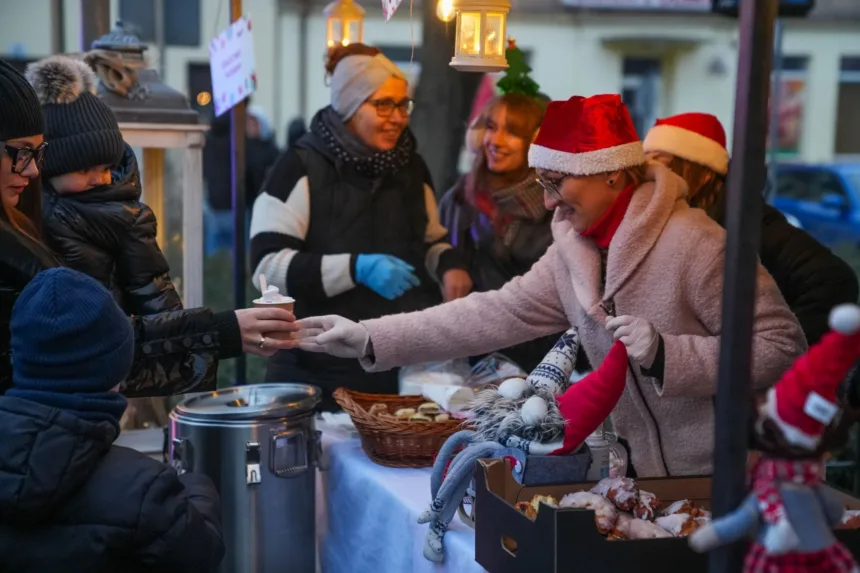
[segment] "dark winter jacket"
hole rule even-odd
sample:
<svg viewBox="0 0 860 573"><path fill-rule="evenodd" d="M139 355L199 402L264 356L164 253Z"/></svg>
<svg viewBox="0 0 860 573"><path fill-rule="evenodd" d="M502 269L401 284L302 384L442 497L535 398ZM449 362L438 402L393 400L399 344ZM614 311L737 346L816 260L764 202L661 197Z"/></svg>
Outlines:
<svg viewBox="0 0 860 573"><path fill-rule="evenodd" d="M857 277L850 266L806 232L791 225L780 211L765 203L761 232L760 260L762 264L775 280L786 302L799 321L809 344L815 344L829 329L828 322L830 312L834 306L844 303L856 303L860 294ZM708 210L708 215L725 227L725 197Z"/></svg>
<svg viewBox="0 0 860 573"><path fill-rule="evenodd" d="M214 120L206 138L206 144L203 151L203 167L209 205L216 211L230 211L232 207L232 196L230 115L226 114ZM269 171L279 156L279 150L273 141L246 137L245 146L246 165L245 174L246 209L250 209L262 186Z"/></svg>
<svg viewBox="0 0 860 573"><path fill-rule="evenodd" d="M135 363L122 391L128 397L162 396L215 389L218 360L238 356L242 351L241 335L234 311L216 313L204 308L133 317L136 342ZM10 340L9 321L14 303L21 291L37 273L47 268L57 266L61 263L46 247L27 238L12 227L5 219L0 209L0 395L8 388L11 378Z"/></svg>
<svg viewBox="0 0 860 573"><path fill-rule="evenodd" d="M552 213L547 211L545 219L538 221L522 221L515 240L510 247L504 246L494 231L492 221L467 201L465 194L465 176L442 197L439 205L440 221L449 232L451 243L461 252L468 262L469 270L476 292L496 290L515 277L526 273L545 252L553 240L550 225ZM535 368L557 341L557 334L545 337L498 351L515 361L528 373Z"/></svg>
<svg viewBox="0 0 860 573"><path fill-rule="evenodd" d="M173 469L131 449L111 445L117 434L110 422L91 423L66 412L21 399L0 396L0 482L0 573L83 573L180 572L196 573L213 571L224 557L219 496L211 480L199 474L177 475Z"/></svg>
<svg viewBox="0 0 860 573"><path fill-rule="evenodd" d="M357 173L354 167L335 156L320 136L311 130L278 159L254 207L251 228L251 257L255 275L266 274L267 280L295 299L296 318L333 314L360 320L427 308L442 302L438 279L450 268L464 268L460 259L447 241L447 231L439 225L434 196L427 169L422 158L413 151L406 166L374 180ZM299 381L315 384L323 389L322 409L333 409L337 407L331 396L334 389L342 385L363 392L398 393L398 371L368 374L354 361L295 350L280 352L270 360L267 381ZM355 281L355 260L358 254L390 253L412 265L421 285L390 301Z"/></svg>
<svg viewBox="0 0 860 573"><path fill-rule="evenodd" d="M119 305L129 315L152 315L163 311L182 310L182 303L169 275L169 266L156 241L156 219L151 209L140 202L141 188L138 165L132 149L127 146L122 163L112 171L112 184L78 193L59 194L46 182L43 197L43 229L46 243L63 261L65 265L95 278L113 293Z"/></svg>

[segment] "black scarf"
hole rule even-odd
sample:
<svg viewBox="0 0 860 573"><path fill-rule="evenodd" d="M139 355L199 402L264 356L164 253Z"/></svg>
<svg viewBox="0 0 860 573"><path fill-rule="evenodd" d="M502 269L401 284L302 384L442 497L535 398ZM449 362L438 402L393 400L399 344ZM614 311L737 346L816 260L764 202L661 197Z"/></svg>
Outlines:
<svg viewBox="0 0 860 573"><path fill-rule="evenodd" d="M326 145L337 158L353 167L359 174L372 179L376 179L397 171L406 166L411 159L415 148L414 138L408 128L404 130L394 149L386 151L376 151L369 147L347 128L340 116L329 106L317 113L311 124L311 131L323 140Z"/></svg>

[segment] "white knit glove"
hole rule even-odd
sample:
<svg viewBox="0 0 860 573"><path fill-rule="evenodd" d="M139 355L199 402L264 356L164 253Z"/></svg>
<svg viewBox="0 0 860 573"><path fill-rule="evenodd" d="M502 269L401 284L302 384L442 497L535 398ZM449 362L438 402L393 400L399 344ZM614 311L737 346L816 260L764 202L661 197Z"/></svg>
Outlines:
<svg viewBox="0 0 860 573"><path fill-rule="evenodd" d="M307 318L297 322L300 328L299 332L292 336L300 340L299 349L311 352L324 352L340 358L363 358L367 356L370 339L367 329L362 325L340 316L331 315L329 316Z"/></svg>
<svg viewBox="0 0 860 573"><path fill-rule="evenodd" d="M647 369L652 366L659 348L659 334L649 321L631 316L620 316L618 317L607 317L606 324L607 329L613 334L614 339L622 342L627 349L629 358L643 368Z"/></svg>

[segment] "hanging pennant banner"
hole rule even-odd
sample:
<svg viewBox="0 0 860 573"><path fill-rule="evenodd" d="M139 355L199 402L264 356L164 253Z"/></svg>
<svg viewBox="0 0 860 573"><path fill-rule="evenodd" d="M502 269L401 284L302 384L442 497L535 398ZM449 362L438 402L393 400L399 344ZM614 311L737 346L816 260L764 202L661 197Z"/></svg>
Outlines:
<svg viewBox="0 0 860 573"><path fill-rule="evenodd" d="M382 0L382 7L384 16L386 21L389 21L401 4L403 0Z"/></svg>
<svg viewBox="0 0 860 573"><path fill-rule="evenodd" d="M251 20L245 16L234 22L223 32L211 40L209 45L210 57L210 68L213 90L213 99L216 117L221 115L256 91L257 80L255 68Z"/></svg>

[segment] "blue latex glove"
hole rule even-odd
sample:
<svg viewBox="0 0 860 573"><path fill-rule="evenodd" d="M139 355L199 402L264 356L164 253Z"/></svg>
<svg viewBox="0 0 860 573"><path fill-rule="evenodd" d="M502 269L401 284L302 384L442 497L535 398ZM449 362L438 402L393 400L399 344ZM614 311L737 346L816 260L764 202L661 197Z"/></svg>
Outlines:
<svg viewBox="0 0 860 573"><path fill-rule="evenodd" d="M414 274L414 268L399 258L390 255L376 254L363 254L356 257L355 272L357 282L366 286L386 299L393 300L403 295L407 290L420 284L420 280Z"/></svg>

